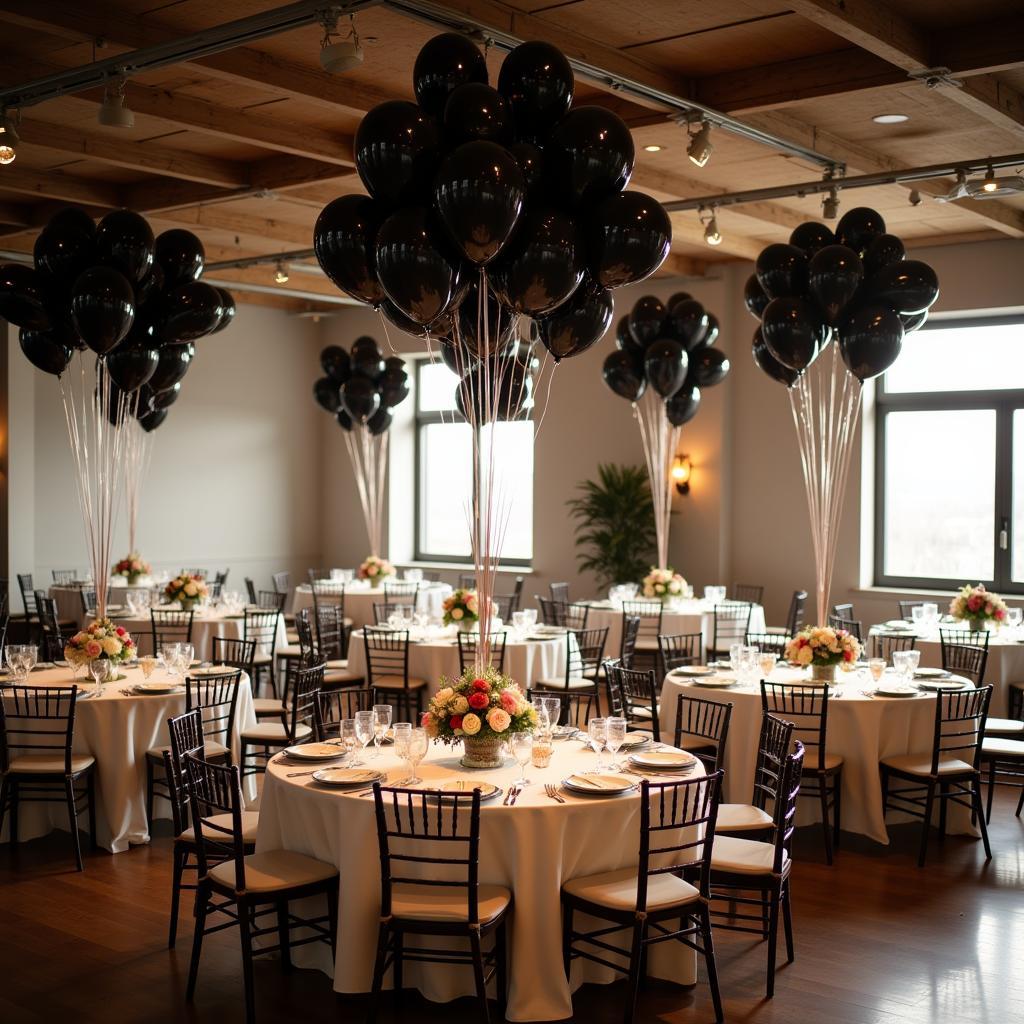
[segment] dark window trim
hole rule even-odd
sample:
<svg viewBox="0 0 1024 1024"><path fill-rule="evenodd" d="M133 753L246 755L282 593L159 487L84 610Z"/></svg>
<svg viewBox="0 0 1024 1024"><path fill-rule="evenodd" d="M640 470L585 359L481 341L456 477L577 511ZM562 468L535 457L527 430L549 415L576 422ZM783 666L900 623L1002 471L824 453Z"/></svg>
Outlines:
<svg viewBox="0 0 1024 1024"><path fill-rule="evenodd" d="M1012 424L1014 411L1024 409L1024 389L1006 389L990 391L963 391L892 393L885 392L884 375L878 380L875 399L875 437L874 470L875 479L873 577L874 585L908 590L955 589L967 582L980 582L1004 594L1024 594L1024 581L1012 582L1012 495L1013 473ZM894 412L955 411L990 408L996 415L995 516L993 522L994 579L972 580L895 576L885 574L885 454L887 416ZM987 317L949 317L928 322L922 330L1014 325L1024 328L1024 315ZM999 546L999 534L1004 525L1008 532L1008 543L1005 552ZM955 467L949 467L950 486L956 486ZM944 467L937 463L936 472L944 472Z"/></svg>

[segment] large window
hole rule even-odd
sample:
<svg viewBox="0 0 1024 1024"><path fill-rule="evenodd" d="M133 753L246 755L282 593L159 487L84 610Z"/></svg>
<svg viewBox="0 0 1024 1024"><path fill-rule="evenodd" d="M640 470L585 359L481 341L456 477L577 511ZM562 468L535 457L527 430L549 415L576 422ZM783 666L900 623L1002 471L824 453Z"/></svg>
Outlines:
<svg viewBox="0 0 1024 1024"><path fill-rule="evenodd" d="M472 429L456 412L455 397L458 378L446 365L423 360L417 364L416 411L416 477L415 558L423 560L468 562L471 558L469 516L474 474L479 474L484 493L493 484L496 504L508 509L501 562L522 565L531 562L533 551L533 420L500 423L480 428L478 465L475 459ZM491 429L495 431L493 482L487 454Z"/></svg>
<svg viewBox="0 0 1024 1024"><path fill-rule="evenodd" d="M875 581L878 585L945 588L978 581L1004 591L1024 591L1024 319L1003 319L942 321L907 337L900 358L880 380L877 396Z"/></svg>

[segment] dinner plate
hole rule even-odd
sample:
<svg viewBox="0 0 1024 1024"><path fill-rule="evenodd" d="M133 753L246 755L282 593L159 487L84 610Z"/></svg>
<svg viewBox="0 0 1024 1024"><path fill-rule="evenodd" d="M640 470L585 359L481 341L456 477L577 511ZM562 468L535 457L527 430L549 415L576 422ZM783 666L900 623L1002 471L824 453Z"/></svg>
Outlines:
<svg viewBox="0 0 1024 1024"><path fill-rule="evenodd" d="M288 747L283 751L287 756L296 760L319 761L338 759L346 755L343 748L336 744L312 742Z"/></svg>
<svg viewBox="0 0 1024 1024"><path fill-rule="evenodd" d="M360 787L385 781L386 777L383 773L374 769L360 768L331 767L321 769L313 773L312 778L322 784L342 788Z"/></svg>
<svg viewBox="0 0 1024 1024"><path fill-rule="evenodd" d="M877 687L875 691L876 695L895 698L901 698L914 697L919 691L915 688L893 684L889 685L883 684Z"/></svg>
<svg viewBox="0 0 1024 1024"><path fill-rule="evenodd" d="M921 679L947 679L951 676L948 671L940 668L928 667L920 667L913 672L915 677Z"/></svg>
<svg viewBox="0 0 1024 1024"><path fill-rule="evenodd" d="M629 762L639 767L658 770L675 771L694 766L697 760L695 756L684 751L652 751L630 754Z"/></svg>
<svg viewBox="0 0 1024 1024"><path fill-rule="evenodd" d="M691 677L696 677L714 675L715 669L708 666L680 666L673 670L673 674Z"/></svg>
<svg viewBox="0 0 1024 1024"><path fill-rule="evenodd" d="M212 666L201 666L189 672L191 676L199 677L228 674L234 671L233 667L226 665L214 665Z"/></svg>
<svg viewBox="0 0 1024 1024"><path fill-rule="evenodd" d="M911 624L904 620L888 620L883 624L887 629L899 631L912 631L915 627Z"/></svg>
<svg viewBox="0 0 1024 1024"><path fill-rule="evenodd" d="M456 794L463 793L469 793L475 790L480 792L481 801L492 800L504 791L498 786L487 780L452 779L442 784L439 788L439 792Z"/></svg>
<svg viewBox="0 0 1024 1024"><path fill-rule="evenodd" d="M570 739L576 736L580 731L578 727L570 725L558 725L552 731L552 738L555 740L561 740Z"/></svg>
<svg viewBox="0 0 1024 1024"><path fill-rule="evenodd" d="M714 669L731 669L732 665L730 661L715 660L708 662L707 667Z"/></svg>
<svg viewBox="0 0 1024 1024"><path fill-rule="evenodd" d="M604 797L616 796L632 791L636 788L636 781L623 775L613 774L574 774L562 780L561 784L563 788L574 794L580 795Z"/></svg>
<svg viewBox="0 0 1024 1024"><path fill-rule="evenodd" d="M919 690L936 692L949 691L956 691L964 689L968 684L956 679L950 679L942 680L933 679L929 680L922 680L918 685Z"/></svg>
<svg viewBox="0 0 1024 1024"><path fill-rule="evenodd" d="M629 732L626 736L621 745L621 749L631 749L645 745L651 741L652 737L650 733L642 732Z"/></svg>
<svg viewBox="0 0 1024 1024"><path fill-rule="evenodd" d="M169 694L182 691L184 686L179 682L164 682L143 682L135 684L135 690L140 693L161 694Z"/></svg>
<svg viewBox="0 0 1024 1024"><path fill-rule="evenodd" d="M736 677L715 675L707 678L693 678L693 685L697 686L713 688L729 688L736 684Z"/></svg>

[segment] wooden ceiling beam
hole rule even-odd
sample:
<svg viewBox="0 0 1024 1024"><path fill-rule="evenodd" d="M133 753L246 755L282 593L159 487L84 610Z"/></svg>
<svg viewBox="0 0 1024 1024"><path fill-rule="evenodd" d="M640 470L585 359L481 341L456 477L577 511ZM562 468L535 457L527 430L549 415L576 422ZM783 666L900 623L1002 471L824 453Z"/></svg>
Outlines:
<svg viewBox="0 0 1024 1024"><path fill-rule="evenodd" d="M109 209L120 206L118 186L109 183L78 178L56 171L47 172L34 169L22 169L15 164L0 168L0 191L5 191L74 203L83 203Z"/></svg>
<svg viewBox="0 0 1024 1024"><path fill-rule="evenodd" d="M31 225L31 206L3 201L0 204L0 224L16 228L23 228Z"/></svg>

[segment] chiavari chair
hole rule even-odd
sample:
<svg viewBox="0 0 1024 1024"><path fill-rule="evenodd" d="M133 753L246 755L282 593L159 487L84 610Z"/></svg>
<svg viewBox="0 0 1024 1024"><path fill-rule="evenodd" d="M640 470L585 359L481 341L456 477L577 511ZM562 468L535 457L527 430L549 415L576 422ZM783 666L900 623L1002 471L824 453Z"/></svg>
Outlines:
<svg viewBox="0 0 1024 1024"><path fill-rule="evenodd" d="M474 665L481 641L481 634L460 632L456 635L459 653L460 674L465 672L468 666ZM488 633L490 646L490 659L489 664L500 673L504 672L506 651L507 631Z"/></svg>
<svg viewBox="0 0 1024 1024"><path fill-rule="evenodd" d="M684 749L698 757L710 772L724 767L725 755L733 704L695 697L680 692L677 696L676 717L673 739L673 745L677 748Z"/></svg>
<svg viewBox="0 0 1024 1024"><path fill-rule="evenodd" d="M396 721L417 721L423 705L423 697L427 689L427 680L409 675L409 631L381 629L373 627L364 627L363 634L366 655L367 683L373 691L377 702L395 703L397 713Z"/></svg>

